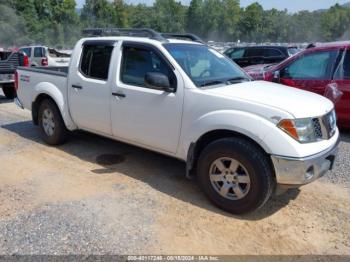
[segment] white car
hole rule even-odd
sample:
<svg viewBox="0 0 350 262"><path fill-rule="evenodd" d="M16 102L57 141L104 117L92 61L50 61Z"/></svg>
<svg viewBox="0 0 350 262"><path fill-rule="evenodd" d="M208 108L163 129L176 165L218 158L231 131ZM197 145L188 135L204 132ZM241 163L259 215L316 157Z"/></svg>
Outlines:
<svg viewBox="0 0 350 262"><path fill-rule="evenodd" d="M69 53L57 51L56 49L45 47L47 46L24 46L26 47L22 47L18 50L22 51L28 56L30 65L32 67L36 66L36 67L40 66L61 67L65 67L69 65L70 57L71 56Z"/></svg>
<svg viewBox="0 0 350 262"><path fill-rule="evenodd" d="M253 211L264 205L277 188L299 187L324 175L333 165L339 139L333 103L322 96L273 83L252 80L245 72L223 55L199 41L192 35L176 35L162 34L149 30L130 30L134 36L96 37L81 39L75 46L69 68L60 71L35 68L19 68L16 76L18 97L15 101L21 107L31 110L34 124L39 125L43 139L50 145L62 144L66 139L68 131L80 129L118 140L171 156L186 162L188 178L196 176L203 190L210 200L218 206L237 215ZM193 40L179 40L182 36Z"/></svg>

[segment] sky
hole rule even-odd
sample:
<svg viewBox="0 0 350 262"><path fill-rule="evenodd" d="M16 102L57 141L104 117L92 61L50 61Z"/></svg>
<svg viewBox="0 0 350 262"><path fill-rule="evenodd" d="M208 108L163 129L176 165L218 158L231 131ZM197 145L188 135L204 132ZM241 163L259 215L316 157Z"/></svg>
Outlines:
<svg viewBox="0 0 350 262"><path fill-rule="evenodd" d="M282 9L287 9L291 12L296 12L302 10L309 10L311 11L321 9L325 9L337 3L342 4L350 2L350 0L241 0L241 6L244 7L254 2L258 2L266 9L270 9L274 8L284 10ZM134 3L138 4L139 3L152 4L154 0L123 0L127 3ZM78 8L81 8L86 0L76 0ZM181 0L182 3L187 4L191 1L189 0Z"/></svg>

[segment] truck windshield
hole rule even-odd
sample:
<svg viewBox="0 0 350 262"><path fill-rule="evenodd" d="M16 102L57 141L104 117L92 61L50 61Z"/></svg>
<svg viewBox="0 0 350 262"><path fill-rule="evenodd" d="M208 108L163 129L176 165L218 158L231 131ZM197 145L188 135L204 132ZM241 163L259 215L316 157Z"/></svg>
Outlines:
<svg viewBox="0 0 350 262"><path fill-rule="evenodd" d="M189 44L177 44L168 43L163 45L171 55L187 74L197 87L200 87L223 84L232 84L247 81L251 81L251 78L238 66L229 59L228 59L223 55L215 50L205 45Z"/></svg>

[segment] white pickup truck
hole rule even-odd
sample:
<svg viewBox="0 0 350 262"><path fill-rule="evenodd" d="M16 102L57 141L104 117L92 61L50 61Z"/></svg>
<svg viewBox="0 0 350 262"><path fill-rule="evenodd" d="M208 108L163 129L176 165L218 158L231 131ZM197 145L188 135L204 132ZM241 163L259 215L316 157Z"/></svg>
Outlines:
<svg viewBox="0 0 350 262"><path fill-rule="evenodd" d="M133 30L131 36L92 37L81 39L75 46L69 68L18 68L16 76L17 97L15 101L19 107L31 110L34 124L39 125L43 140L52 146L65 142L68 131L80 129L135 145L177 158L187 163L186 176L197 178L203 190L212 202L223 209L235 214L241 214L253 211L264 205L277 188L299 187L324 175L334 164L339 138L333 104L330 100L312 93L264 81L254 81L229 59L201 42L193 35L160 34L151 30ZM187 37L191 40L179 39Z"/></svg>

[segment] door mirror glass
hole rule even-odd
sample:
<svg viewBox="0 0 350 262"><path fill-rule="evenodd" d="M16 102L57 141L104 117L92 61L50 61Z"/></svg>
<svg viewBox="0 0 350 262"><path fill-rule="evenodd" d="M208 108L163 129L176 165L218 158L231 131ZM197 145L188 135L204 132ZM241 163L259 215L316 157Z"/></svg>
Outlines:
<svg viewBox="0 0 350 262"><path fill-rule="evenodd" d="M165 74L156 72L150 72L146 73L144 81L146 87L149 88L158 90L162 90L168 92L174 92L174 89L171 87L169 79Z"/></svg>

